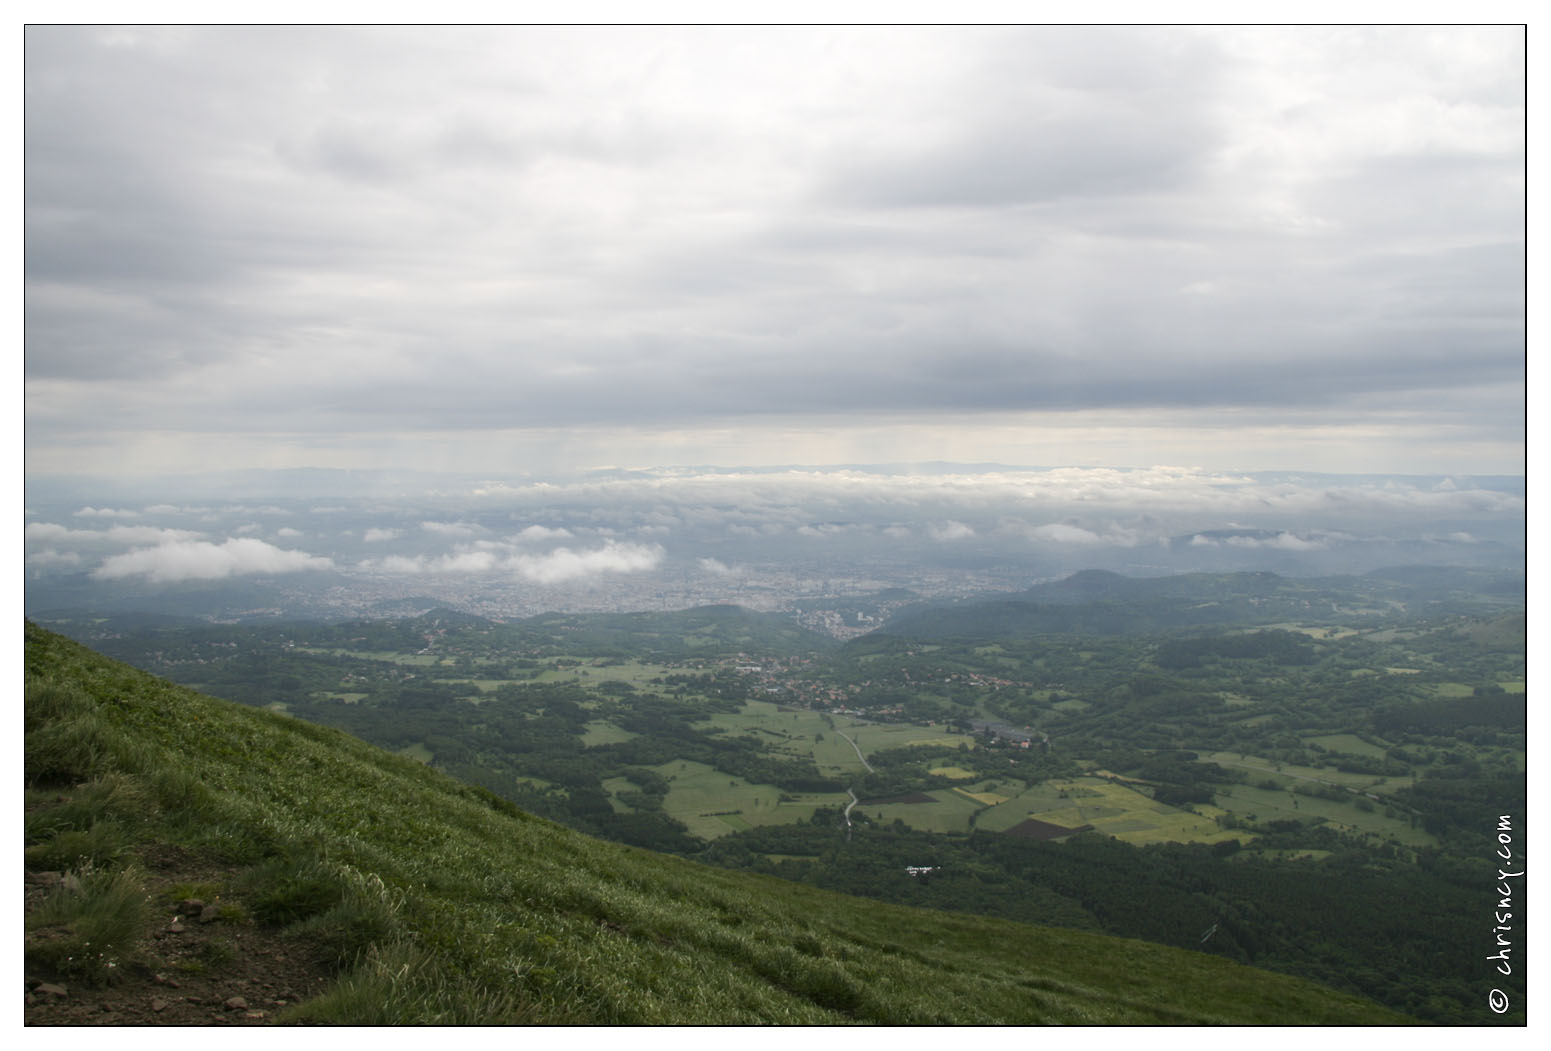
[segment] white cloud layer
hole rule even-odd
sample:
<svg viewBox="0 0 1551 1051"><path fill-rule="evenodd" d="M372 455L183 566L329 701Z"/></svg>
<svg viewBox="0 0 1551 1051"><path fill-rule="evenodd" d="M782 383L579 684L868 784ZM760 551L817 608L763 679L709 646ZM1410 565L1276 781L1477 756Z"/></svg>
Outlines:
<svg viewBox="0 0 1551 1051"><path fill-rule="evenodd" d="M754 604L839 589L1017 587L1087 567L1142 574L1260 569L1293 575L1367 571L1389 565L1447 564L1509 568L1523 562L1526 516L1524 479L1465 475L1375 476L1229 472L1196 467L1056 468L929 464L832 468L607 470L540 481L477 475L368 477L306 472L299 492L297 472L253 473L229 481L246 499L187 501L136 480L30 485L24 548L29 609L65 608L94 592L107 596L119 580L138 596L146 585L208 580L211 598L226 592L220 581L246 574L328 571L284 583L287 594L313 593L331 610L370 611L386 599L421 596L499 616L528 615L546 608L647 608L726 601ZM122 490L149 505L135 524L72 516L80 506L123 507ZM109 522L106 528L76 528L80 521ZM304 539L279 540L282 529L304 534Z"/></svg>
<svg viewBox="0 0 1551 1051"><path fill-rule="evenodd" d="M81 517L123 518L138 517L140 512L130 509L96 508L87 506L72 513L76 516Z"/></svg>
<svg viewBox="0 0 1551 1051"><path fill-rule="evenodd" d="M928 532L933 540L941 542L949 542L968 539L975 536L975 530L970 526L962 522L952 520L942 523L935 523L928 526Z"/></svg>
<svg viewBox="0 0 1551 1051"><path fill-rule="evenodd" d="M231 538L218 545L207 541L174 541L109 557L91 573L94 578L109 580L130 577L143 577L154 583L169 583L193 580L216 580L234 576L279 574L333 568L332 560L298 551L281 549L256 538Z"/></svg>
<svg viewBox="0 0 1551 1051"><path fill-rule="evenodd" d="M1027 535L1034 540L1063 545L1098 545L1112 542L1099 534L1075 524L1058 522L1040 526L1028 530Z"/></svg>
<svg viewBox="0 0 1551 1051"><path fill-rule="evenodd" d="M29 553L25 557L25 565L36 568L49 567L74 567L80 565L83 561L81 555L75 552L62 552L52 549L46 549Z"/></svg>
<svg viewBox="0 0 1551 1051"><path fill-rule="evenodd" d="M523 577L544 584L556 584L608 573L628 573L652 570L662 563L665 551L659 546L609 542L599 549L576 551L562 547L540 556L518 555L512 561L512 566Z"/></svg>
<svg viewBox="0 0 1551 1051"><path fill-rule="evenodd" d="M509 573L540 584L561 584L612 573L633 573L657 569L666 554L660 546L609 541L599 548L582 550L560 547L543 554L514 554L503 557L495 544L436 556L417 556L394 555L363 561L361 569L394 574L470 574Z"/></svg>
<svg viewBox="0 0 1551 1051"><path fill-rule="evenodd" d="M422 521L421 528L425 531L443 536L457 538L467 538L475 536L482 531L479 526L464 522L452 522Z"/></svg>
<svg viewBox="0 0 1551 1051"><path fill-rule="evenodd" d="M195 539L203 535L196 531L148 526L113 526L106 530L76 530L55 523L36 522L27 524L24 531L26 540L81 545L122 545L175 542Z"/></svg>
<svg viewBox="0 0 1551 1051"><path fill-rule="evenodd" d="M575 536L570 530L563 528L552 528L535 524L525 528L518 533L514 539L520 542L527 543L544 542L559 539L571 539Z"/></svg>
<svg viewBox="0 0 1551 1051"><path fill-rule="evenodd" d="M670 469L530 484L482 484L472 495L494 507L532 504L599 507L650 506L658 521L671 506L675 521L718 522L747 535L775 535L789 528L809 537L835 536L856 528L856 523L812 520L815 512L864 509L913 519L945 507L990 511L1011 508L1027 512L1072 508L1116 514L1158 513L1328 515L1332 516L1391 515L1445 516L1460 514L1515 515L1524 512L1523 490L1484 485L1467 478L1443 480L1310 475L1248 474L1178 466L1158 466L1134 469L1075 467L1045 469L1006 467L980 469L941 465L931 471L848 468L784 468L765 471L739 470ZM930 526L938 535L968 527L960 516ZM1063 531L1056 527L1045 535L1061 540Z"/></svg>

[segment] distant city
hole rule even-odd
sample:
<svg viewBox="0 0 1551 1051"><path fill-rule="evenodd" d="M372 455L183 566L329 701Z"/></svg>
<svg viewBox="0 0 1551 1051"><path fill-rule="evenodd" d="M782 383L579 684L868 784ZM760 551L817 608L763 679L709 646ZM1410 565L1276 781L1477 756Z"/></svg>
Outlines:
<svg viewBox="0 0 1551 1051"><path fill-rule="evenodd" d="M118 491L110 484L42 482L28 488L26 610L139 611L229 621L298 617L332 619L412 615L440 605L498 620L558 612L660 611L723 603L790 614L805 626L845 639L872 630L906 604L1020 590L1091 567L1144 577L1193 572L1268 571L1291 576L1357 574L1395 565L1450 565L1523 571L1524 479L1221 474L1177 469L1048 469L941 465L933 472L862 468L607 473L519 486L452 478L362 479L324 472L278 473L229 481L253 494L240 497L209 487L200 501L167 491Z"/></svg>

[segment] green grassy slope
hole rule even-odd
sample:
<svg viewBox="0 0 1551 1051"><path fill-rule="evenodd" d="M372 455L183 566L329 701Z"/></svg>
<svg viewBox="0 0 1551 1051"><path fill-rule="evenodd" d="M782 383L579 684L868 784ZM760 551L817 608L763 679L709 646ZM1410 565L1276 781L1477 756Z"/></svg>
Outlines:
<svg viewBox="0 0 1551 1051"><path fill-rule="evenodd" d="M29 868L76 866L83 876L71 900L134 917L132 885L138 857L175 852L228 870L247 923L309 934L340 968L332 987L279 1018L356 1023L498 1022L584 1024L889 1023L1273 1023L1384 1024L1406 1021L1374 1005L1297 980L1155 945L974 917L893 907L588 839L424 767L328 729L206 697L116 663L29 623L25 634ZM88 937L87 923L54 910L49 941L28 937L29 974L68 973L78 981L107 980L61 946ZM153 951L133 927L99 925L94 959L127 960Z"/></svg>

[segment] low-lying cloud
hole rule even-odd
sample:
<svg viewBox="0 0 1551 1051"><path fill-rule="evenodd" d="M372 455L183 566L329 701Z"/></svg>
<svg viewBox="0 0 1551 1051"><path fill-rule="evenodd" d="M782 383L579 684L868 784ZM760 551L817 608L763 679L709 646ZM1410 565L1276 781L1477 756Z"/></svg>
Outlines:
<svg viewBox="0 0 1551 1051"><path fill-rule="evenodd" d="M192 580L216 580L234 576L280 574L333 568L333 560L299 551L282 549L255 538L232 538L220 544L203 541L178 540L109 557L91 574L94 578L107 580L141 576L154 583L171 583Z"/></svg>
<svg viewBox="0 0 1551 1051"><path fill-rule="evenodd" d="M76 510L73 514L78 517L123 518L139 517L140 512L128 509L98 508L88 506Z"/></svg>
<svg viewBox="0 0 1551 1051"><path fill-rule="evenodd" d="M1031 539L1054 544L1097 545L1115 543L1115 539L1106 537L1075 524L1060 522L1035 527L1029 530L1027 534Z"/></svg>
<svg viewBox="0 0 1551 1051"><path fill-rule="evenodd" d="M815 537L840 534L855 523L801 521L819 508L890 510L907 522L919 516L965 522L958 514L941 515L948 508L964 512L1016 508L1104 510L1115 513L1159 513L1331 515L1384 515L1523 514L1522 487L1510 491L1469 478L1360 478L1351 476L1244 474L1177 466L1130 468L1097 467L956 469L925 472L900 472L843 467L757 470L644 470L617 477L588 477L558 482L481 486L473 495L492 506L649 507L660 517L662 507L693 508L698 526L718 520L746 535L778 533L786 523L801 535Z"/></svg>
<svg viewBox="0 0 1551 1051"><path fill-rule="evenodd" d="M558 584L609 573L630 573L653 570L662 563L665 553L660 546L607 541L602 547L586 551L560 547L543 554L514 554L502 558L498 545L489 543L439 556L414 556L394 555L362 562L359 568L393 574L482 574L508 572L539 584Z"/></svg>
<svg viewBox="0 0 1551 1051"><path fill-rule="evenodd" d="M50 548L28 554L25 559L25 564L30 567L38 568L53 567L72 567L80 565L83 560L77 552L61 552Z"/></svg>
<svg viewBox="0 0 1551 1051"><path fill-rule="evenodd" d="M482 531L479 526L465 522L451 522L423 521L420 526L425 531L444 536L459 538L467 538L475 536Z"/></svg>
<svg viewBox="0 0 1551 1051"><path fill-rule="evenodd" d="M527 527L520 531L513 539L519 542L545 542L558 539L571 539L575 536L570 530L563 528L553 528L535 524Z"/></svg>
<svg viewBox="0 0 1551 1051"><path fill-rule="evenodd" d="M26 541L78 545L120 545L169 543L201 538L203 534L195 531L147 526L113 526L106 530L80 530L49 522L33 522L25 526L24 535Z"/></svg>
<svg viewBox="0 0 1551 1051"><path fill-rule="evenodd" d="M1193 547L1221 547L1243 549L1262 549L1288 551L1308 551L1323 550L1329 547L1332 540L1347 540L1351 538L1340 534L1300 535L1287 530L1273 535L1242 535L1214 536L1199 534L1190 537L1189 544Z"/></svg>
<svg viewBox="0 0 1551 1051"><path fill-rule="evenodd" d="M665 557L661 546L608 542L601 548L588 551L576 551L562 547L540 556L518 556L512 560L513 567L521 576L539 583L550 584L565 582L606 573L624 573L648 571L657 568Z"/></svg>
<svg viewBox="0 0 1551 1051"><path fill-rule="evenodd" d="M934 523L928 527L928 532L933 540L941 542L948 542L971 539L975 536L975 530L970 526L962 522L952 520L942 523Z"/></svg>

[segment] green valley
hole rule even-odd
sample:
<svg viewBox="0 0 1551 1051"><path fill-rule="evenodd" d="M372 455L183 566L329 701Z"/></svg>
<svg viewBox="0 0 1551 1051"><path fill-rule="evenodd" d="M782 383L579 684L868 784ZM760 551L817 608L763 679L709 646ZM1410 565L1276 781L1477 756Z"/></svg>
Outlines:
<svg viewBox="0 0 1551 1051"><path fill-rule="evenodd" d="M1405 1019L1357 998L1208 955L1090 933L888 905L595 840L525 813L494 795L331 730L268 711L213 699L116 663L29 623L26 642L27 859L29 874L54 870L50 888L29 896L26 949L33 1024L70 1021L62 994L118 1012L139 1000L186 1022L215 1015L251 1021L418 1024L1229 1023L1387 1024ZM270 1013L223 989L197 998L185 992L305 956L316 981ZM196 895L207 900L197 932L183 929L179 911Z"/></svg>
<svg viewBox="0 0 1551 1051"><path fill-rule="evenodd" d="M882 630L843 643L799 629L784 617L716 606L672 614L553 615L502 623L439 609L403 620L163 628L99 619L57 625L103 652L206 692L346 731L588 835L883 901L1146 939L1323 982L1432 1022L1478 1019L1486 968L1469 969L1482 934L1472 919L1491 880L1490 837L1499 813L1525 813L1525 684L1523 594L1485 572L1413 570L1298 582L1262 573L1135 580L1090 572L1007 598L907 611Z"/></svg>

